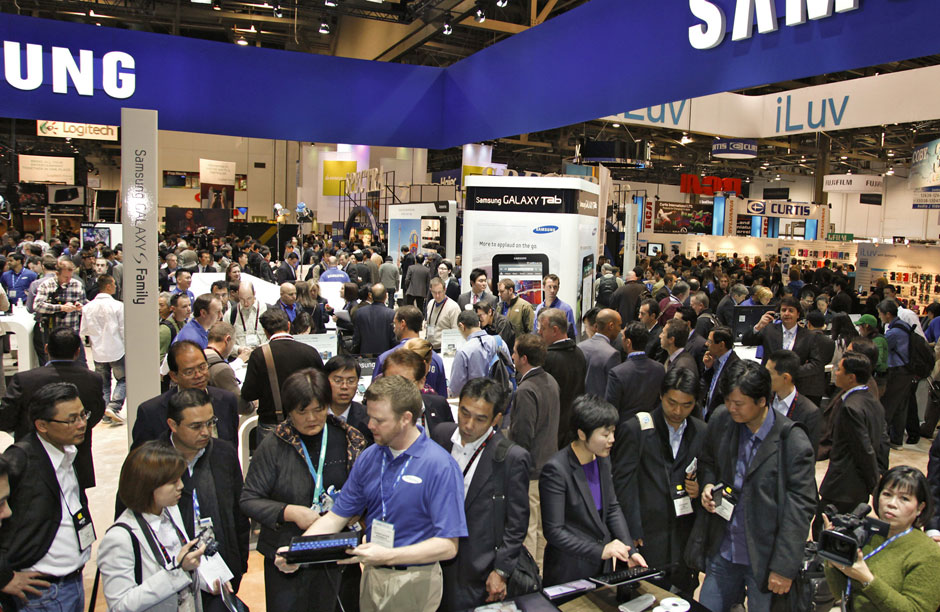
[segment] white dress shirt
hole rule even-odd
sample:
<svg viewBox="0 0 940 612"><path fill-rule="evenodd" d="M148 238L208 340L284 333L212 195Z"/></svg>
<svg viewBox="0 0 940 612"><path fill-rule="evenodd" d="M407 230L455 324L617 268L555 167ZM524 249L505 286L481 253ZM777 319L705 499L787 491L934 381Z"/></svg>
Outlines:
<svg viewBox="0 0 940 612"><path fill-rule="evenodd" d="M773 408L780 414L787 417L792 404L796 397L797 393L795 386L794 389L784 399L775 394L773 402Z"/></svg>
<svg viewBox="0 0 940 612"><path fill-rule="evenodd" d="M99 293L94 299L83 306L80 328L80 335L89 337L91 341L93 360L99 363L108 363L117 361L125 355L124 340L124 304L116 300L109 294Z"/></svg>
<svg viewBox="0 0 940 612"><path fill-rule="evenodd" d="M451 438L452 445L451 455L457 462L462 473L465 470L471 458L477 450L488 437L489 431L476 440L463 446L460 432L458 427L454 432ZM476 459L467 471L464 477L464 492L466 497L469 487L480 459L479 454Z"/></svg>
<svg viewBox="0 0 940 612"><path fill-rule="evenodd" d="M72 465L77 452L75 445L64 446L64 453L40 436L38 437L50 460L58 481L60 490L61 516L58 530L46 554L31 567L23 571L35 571L46 575L59 577L68 575L82 567L90 560L91 546L79 552L79 540L72 518L73 514L81 509L80 492L78 480Z"/></svg>
<svg viewBox="0 0 940 612"><path fill-rule="evenodd" d="M687 429L688 419L682 421L681 425L677 428L674 428L667 423L667 427L669 431L669 440L674 460L677 455L679 450L684 432Z"/></svg>
<svg viewBox="0 0 940 612"><path fill-rule="evenodd" d="M784 326L783 331L782 348L789 350L793 350L794 345L797 332L797 325L794 325L791 329L787 330Z"/></svg>

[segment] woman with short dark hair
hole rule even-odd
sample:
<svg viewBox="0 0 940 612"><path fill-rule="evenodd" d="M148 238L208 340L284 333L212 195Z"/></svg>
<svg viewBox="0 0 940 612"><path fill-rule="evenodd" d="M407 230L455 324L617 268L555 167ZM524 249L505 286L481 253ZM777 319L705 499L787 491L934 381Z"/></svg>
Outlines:
<svg viewBox="0 0 940 612"><path fill-rule="evenodd" d="M366 445L362 433L331 414L332 390L326 375L313 368L295 372L283 384L281 394L286 420L261 442L252 458L241 499L242 512L262 525L257 549L264 557L265 600L267 609L282 612L333 611L342 575L341 567L322 565L304 568L292 574L283 573L275 567L274 560L277 549L288 544L292 538L300 535L332 507L332 501L345 482L354 462Z"/></svg>
<svg viewBox="0 0 940 612"><path fill-rule="evenodd" d="M543 467L539 480L539 488L543 530L546 541L544 560L544 585L550 586L611 571L613 560L619 560L630 566L647 566L642 556L631 547L633 543L613 485L609 455L614 443L614 431L619 420L617 409L595 395L583 395L574 399L572 425L577 433L577 439L553 455Z"/></svg>
<svg viewBox="0 0 940 612"><path fill-rule="evenodd" d="M878 611L882 612L929 611L940 609L940 583L937 579L937 569L940 565L940 546L921 529L933 516L933 502L925 476L918 469L908 466L896 466L884 474L873 495L873 506L878 517L889 525L888 536L874 535L861 549L854 564L847 566L831 561L827 561L826 576L832 592L843 596L856 612ZM827 516L826 529L831 527Z"/></svg>
<svg viewBox="0 0 940 612"><path fill-rule="evenodd" d="M184 459L174 447L152 440L130 452L121 469L118 496L127 509L119 516L114 526L107 531L99 546L97 557L108 610L119 612L176 612L183 609L202 611L202 599L198 593L200 586L206 590L214 590L201 583L196 571L206 547L197 540L187 541L182 517L177 506L183 486L181 477L186 467ZM140 560L140 584L136 579L138 553Z"/></svg>

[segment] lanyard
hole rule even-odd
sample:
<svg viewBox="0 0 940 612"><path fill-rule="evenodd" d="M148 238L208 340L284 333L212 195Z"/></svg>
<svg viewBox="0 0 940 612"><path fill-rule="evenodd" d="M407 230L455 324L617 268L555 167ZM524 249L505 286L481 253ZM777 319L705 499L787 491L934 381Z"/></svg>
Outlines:
<svg viewBox="0 0 940 612"><path fill-rule="evenodd" d="M327 447L328 431L328 426L324 424L319 458L317 471L314 471L313 465L305 443L301 441L304 457L311 475L314 479L315 483L315 487L313 503L318 503L324 489L322 481L322 477Z"/></svg>
<svg viewBox="0 0 940 612"><path fill-rule="evenodd" d="M438 310L437 317L435 320L433 325L436 327L439 321L440 316L442 315L443 307L446 302L446 299L440 303ZM428 322L430 325L431 316L433 315L435 306L439 306L437 302L432 302L430 310L428 314Z"/></svg>
<svg viewBox="0 0 940 612"><path fill-rule="evenodd" d="M859 385L847 391L843 396L843 401L850 395L857 391L863 390L867 390L869 386L865 385Z"/></svg>
<svg viewBox="0 0 940 612"><path fill-rule="evenodd" d="M138 520L139 524L145 527L152 537L158 546L160 551L164 557L165 563L169 564L173 562L173 559L164 545L160 540L157 534L146 520L141 517ZM164 514L173 526L182 547L186 544L186 539L179 528L175 523L169 513L164 509Z"/></svg>
<svg viewBox="0 0 940 612"><path fill-rule="evenodd" d="M387 504L384 492L384 475L386 470L387 460L387 456L383 453L380 477L380 494L382 505L382 520L385 520L387 516ZM405 471L410 463L412 458L410 455L400 470L392 488L392 494L403 476Z"/></svg>
<svg viewBox="0 0 940 612"><path fill-rule="evenodd" d="M238 308L239 316L243 327L247 332L247 327L244 320L243 314L241 308ZM254 330L256 333L258 324L259 317L260 307L256 311L256 317L254 326Z"/></svg>
<svg viewBox="0 0 940 612"><path fill-rule="evenodd" d="M198 499L197 493L194 487L192 491L192 496L194 516L194 529L198 530L199 525L201 517L200 506Z"/></svg>
<svg viewBox="0 0 940 612"><path fill-rule="evenodd" d="M495 434L495 430L491 430L490 434L476 450L472 455L463 471L463 476L466 477L469 472L475 461L485 448L490 440Z"/></svg>
<svg viewBox="0 0 940 612"><path fill-rule="evenodd" d="M891 537L871 552L864 556L863 559L867 561L867 560L883 550L886 547L894 541L903 536L906 535L912 531L912 527L910 527L903 532ZM849 578L847 582L845 593L846 601L850 597L852 582Z"/></svg>

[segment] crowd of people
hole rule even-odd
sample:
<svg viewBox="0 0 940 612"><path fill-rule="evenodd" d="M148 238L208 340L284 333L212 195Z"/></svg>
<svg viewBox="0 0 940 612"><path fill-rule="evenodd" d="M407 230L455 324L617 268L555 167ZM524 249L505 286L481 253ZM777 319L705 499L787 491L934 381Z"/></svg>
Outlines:
<svg viewBox="0 0 940 612"><path fill-rule="evenodd" d="M852 563L829 562L825 573L834 598L857 610L936 610L940 604L935 568L940 560L940 408L933 392L921 411L916 390L922 378L935 389L939 303L927 306L923 321L884 279L860 297L850 268L793 264L784 275L777 259L649 257L624 274L603 260L597 269L595 305L576 321L574 309L559 298L561 278L546 274L540 304L526 302L508 277L491 286L485 269L472 269L461 289L461 260L447 261L431 248L421 253L310 236L277 254L251 238L170 235L160 243L159 356L164 390L138 406L118 486L114 522L90 515L85 490L96 485L91 431L101 422L117 428L126 421L121 247L4 234L0 308L24 306L35 314L34 347L42 366L12 376L0 402L0 427L16 438L0 459L0 606L5 610L83 610L83 578L97 537L101 592L110 611L226 610L222 594L236 596L248 566L252 526L257 526L267 610L463 610L519 595L536 584L555 585L609 572L617 566L664 568L657 584L714 612L773 609L795 589L808 547L845 515L868 503L886 527L861 545ZM293 537L362 529L366 538L339 564L293 566L282 556ZM891 452L932 437L928 474L891 460ZM239 463L239 423L250 414L259 417L246 477ZM328 357L295 337L337 328L340 353ZM741 304L770 307L757 323L741 331L734 313ZM446 329L463 336L448 373L440 352ZM279 299L271 305L258 298L253 278L279 285ZM224 274L205 294L192 293L193 274ZM341 287L339 302L320 295L326 282ZM363 363L374 361L371 384L360 389ZM829 461L820 485L815 478L817 461Z"/></svg>

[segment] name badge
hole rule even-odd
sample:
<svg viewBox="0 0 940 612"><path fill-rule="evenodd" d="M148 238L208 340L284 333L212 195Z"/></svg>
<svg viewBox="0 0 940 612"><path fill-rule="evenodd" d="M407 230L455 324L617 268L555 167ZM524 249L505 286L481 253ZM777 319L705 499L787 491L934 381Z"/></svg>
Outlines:
<svg viewBox="0 0 940 612"><path fill-rule="evenodd" d="M96 541L96 536L93 524L87 508L83 506L72 516L73 523L78 537L79 547L79 553L90 547Z"/></svg>
<svg viewBox="0 0 940 612"><path fill-rule="evenodd" d="M719 490L719 494L716 498L716 513L725 520L730 521L734 512L737 501L732 488L733 487L727 486Z"/></svg>
<svg viewBox="0 0 940 612"><path fill-rule="evenodd" d="M15 289L11 289L9 293L9 298L14 299L18 298L17 297L17 290Z"/></svg>
<svg viewBox="0 0 940 612"><path fill-rule="evenodd" d="M250 347L255 347L261 345L260 337L256 334L246 334L246 345Z"/></svg>
<svg viewBox="0 0 940 612"><path fill-rule="evenodd" d="M379 520L373 520L371 530L371 542L387 548L394 548L395 530L393 524Z"/></svg>
<svg viewBox="0 0 940 612"><path fill-rule="evenodd" d="M676 485L676 490L673 497L673 500L675 511L677 517L685 516L693 513L693 507L691 499L688 494L683 485Z"/></svg>
<svg viewBox="0 0 940 612"><path fill-rule="evenodd" d="M426 330L426 338L431 338L435 336L436 330L436 326L434 325L428 324Z"/></svg>

